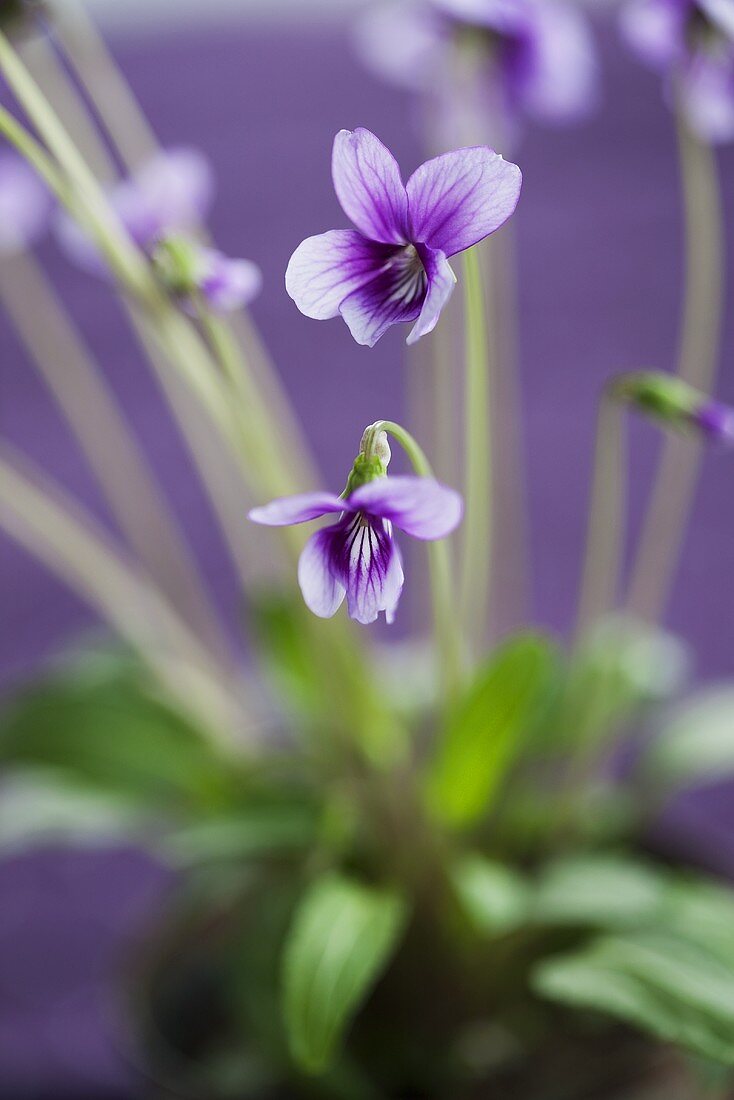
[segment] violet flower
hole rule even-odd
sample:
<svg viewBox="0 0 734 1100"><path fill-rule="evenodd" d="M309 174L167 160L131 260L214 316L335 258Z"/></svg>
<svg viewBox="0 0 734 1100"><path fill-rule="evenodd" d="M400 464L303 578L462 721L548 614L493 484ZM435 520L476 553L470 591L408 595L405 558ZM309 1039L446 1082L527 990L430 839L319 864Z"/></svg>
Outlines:
<svg viewBox="0 0 734 1100"><path fill-rule="evenodd" d="M393 537L393 526L420 540L436 540L448 536L460 523L463 507L460 495L430 478L410 476L386 477L386 462L360 454L357 459L343 497L328 493L308 493L274 501L249 513L249 519L266 526L286 526L303 523L328 514L339 514L337 522L321 529L311 536L300 557L298 571L299 584L307 607L319 617L328 618L334 615L346 597L350 617L362 624L372 624L383 611L389 624L393 622L404 582L401 553Z"/></svg>
<svg viewBox="0 0 734 1100"><path fill-rule="evenodd" d="M244 259L232 259L217 250L203 246L193 239L180 234L170 234L157 241L150 255L157 274L167 289L187 305L198 295L213 312L221 313L234 311L251 303L262 288L262 275L259 267L251 261Z"/></svg>
<svg viewBox="0 0 734 1100"><path fill-rule="evenodd" d="M158 239L166 233L194 228L206 217L212 200L214 187L212 171L206 158L195 149L177 148L160 152L129 177L108 190L108 199L131 238L143 250L150 253ZM58 235L64 250L79 265L97 275L105 270L104 262L93 242L80 226L68 216L62 215L58 224Z"/></svg>
<svg viewBox="0 0 734 1100"><path fill-rule="evenodd" d="M21 156L5 149L0 154L0 254L10 254L28 249L45 233L48 227L52 209L52 199L47 189L36 173Z"/></svg>
<svg viewBox="0 0 734 1100"><path fill-rule="evenodd" d="M734 409L713 400L709 400L697 408L691 415L691 423L709 442L726 447L734 447Z"/></svg>
<svg viewBox="0 0 734 1100"><path fill-rule="evenodd" d="M331 170L338 201L357 229L330 231L307 239L295 250L286 271L286 289L302 313L318 321L342 315L357 343L372 347L392 324L416 322L407 340L410 345L432 330L457 281L448 260L494 232L511 216L518 202L522 179L520 169L486 147L460 149L424 163L404 185L396 161L388 149L368 130L361 128L354 131L342 130L335 137Z"/></svg>
<svg viewBox="0 0 734 1100"><path fill-rule="evenodd" d="M414 90L432 93L443 84L457 79L462 57L472 59L486 75L486 113L500 109L505 117L505 129L513 127L520 116L551 124L572 122L588 115L598 103L598 65L593 39L584 15L564 0L394 0L370 12L358 25L356 42L363 59L378 75Z"/></svg>
<svg viewBox="0 0 734 1100"><path fill-rule="evenodd" d="M663 74L667 99L677 96L682 111L690 126L703 139L717 144L734 138L734 0L632 0L622 11L622 30L625 38L644 63Z"/></svg>

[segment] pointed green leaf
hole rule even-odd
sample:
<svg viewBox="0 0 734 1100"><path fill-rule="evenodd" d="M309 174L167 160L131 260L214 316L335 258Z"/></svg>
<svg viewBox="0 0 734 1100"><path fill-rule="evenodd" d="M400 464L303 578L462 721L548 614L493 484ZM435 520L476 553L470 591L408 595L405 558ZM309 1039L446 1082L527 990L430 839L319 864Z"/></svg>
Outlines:
<svg viewBox="0 0 734 1100"><path fill-rule="evenodd" d="M504 777L522 750L537 718L542 703L547 700L557 664L557 653L552 643L541 635L523 634L508 641L495 652L489 662L480 672L451 719L443 743L427 777L427 790L429 801L436 815L454 828L471 826L483 816Z"/></svg>
<svg viewBox="0 0 734 1100"><path fill-rule="evenodd" d="M531 911L530 906L532 894L529 884L518 872L502 864L473 853L461 857L452 868L452 879L457 896L465 913L478 932L490 936L501 935L529 921Z"/></svg>
<svg viewBox="0 0 734 1100"><path fill-rule="evenodd" d="M370 991L395 949L404 926L407 908L400 896L392 891L365 886L345 877L330 875L313 884L298 907L285 945L283 965L283 1010L292 1054L297 1063L308 1072L318 1073L327 1068L349 1023Z"/></svg>
<svg viewBox="0 0 734 1100"><path fill-rule="evenodd" d="M588 925L603 929L638 927L659 917L665 898L667 879L658 869L631 859L601 855L560 859L550 864L541 875L532 902L533 919L537 923L555 925Z"/></svg>
<svg viewBox="0 0 734 1100"><path fill-rule="evenodd" d="M678 1044L692 1052L726 1065L734 1065L734 972L703 947L666 933L651 932L632 936L609 936L596 941L583 951L545 961L535 971L532 984L541 996L579 1008L599 1010L649 1032L660 1039Z"/></svg>
<svg viewBox="0 0 734 1100"><path fill-rule="evenodd" d="M670 723L652 743L645 757L645 768L654 778L656 783L668 786L678 786L717 781L734 774L734 686L723 686L707 689L696 694L679 707Z"/></svg>

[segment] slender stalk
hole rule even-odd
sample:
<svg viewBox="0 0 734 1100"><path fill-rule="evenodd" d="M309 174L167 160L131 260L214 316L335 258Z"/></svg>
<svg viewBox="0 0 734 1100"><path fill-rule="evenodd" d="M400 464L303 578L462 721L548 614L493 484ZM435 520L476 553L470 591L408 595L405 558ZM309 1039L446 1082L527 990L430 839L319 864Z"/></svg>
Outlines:
<svg viewBox="0 0 734 1100"><path fill-rule="evenodd" d="M583 569L576 630L577 644L592 625L605 614L612 610L616 602L625 540L624 530L626 487L626 453L623 409L605 391L599 405L596 452L585 558Z"/></svg>
<svg viewBox="0 0 734 1100"><path fill-rule="evenodd" d="M481 256L486 265L493 252L496 256L495 279L489 269L485 276L488 315L492 320L496 344L495 371L491 379L491 439L493 450L494 489L493 493L495 541L494 545L492 634L501 634L527 621L529 599L528 582L530 573L529 550L529 519L527 503L522 404L519 364L518 283L516 234L512 220L494 238L491 247L483 250Z"/></svg>
<svg viewBox="0 0 734 1100"><path fill-rule="evenodd" d="M193 713L205 731L220 744L231 745L237 727L239 703L199 640L162 596L130 565L88 515L58 490L40 486L38 478L25 473L6 447L0 455L0 526L100 612L111 625L136 650L169 693Z"/></svg>
<svg viewBox="0 0 734 1100"><path fill-rule="evenodd" d="M429 544L430 581L436 645L447 698L453 698L461 679L461 640L458 632L453 593L451 559L447 540L437 540ZM379 421L373 426L375 432L385 431L397 441L405 452L416 474L421 477L433 478L434 474L426 455L412 435L399 424L389 421Z"/></svg>
<svg viewBox="0 0 734 1100"><path fill-rule="evenodd" d="M678 138L685 213L687 265L685 306L677 375L705 393L711 393L715 383L722 324L725 238L722 207L714 150L692 133L679 112ZM663 444L659 468L633 567L627 599L629 610L653 623L664 614L676 572L694 498L702 456L701 445L670 437Z"/></svg>
<svg viewBox="0 0 734 1100"><path fill-rule="evenodd" d="M488 342L481 269L476 249L471 249L464 254L466 354L465 397L465 446L466 512L461 604L462 620L466 625L466 636L470 649L475 649L481 644L486 628L491 560L492 517L491 504L492 486L490 424L490 350Z"/></svg>
<svg viewBox="0 0 734 1100"><path fill-rule="evenodd" d="M158 142L145 116L139 107L125 79L120 72L104 40L82 4L75 0L68 0L54 15L54 35L90 98L90 102L105 125L128 170L133 171L157 152Z"/></svg>
<svg viewBox="0 0 734 1100"><path fill-rule="evenodd" d="M0 264L0 295L17 331L77 439L125 537L161 589L186 614L212 648L224 658L229 648L216 614L204 590L194 562L180 530L115 399L53 291L30 256L16 255Z"/></svg>
<svg viewBox="0 0 734 1100"><path fill-rule="evenodd" d="M41 33L26 43L19 43L19 51L31 74L47 99L55 104L56 109L74 135L75 143L98 179L106 184L112 182L117 176L116 168L112 157L90 116L80 94L60 64L46 35Z"/></svg>
<svg viewBox="0 0 734 1100"><path fill-rule="evenodd" d="M55 21L58 41L123 162L132 171L158 152L158 142L135 98L96 27L81 3L75 2ZM293 459L293 468L298 471L300 488L320 483L314 460L286 394L261 340L247 313L243 312L231 318L231 326L244 353L251 391L258 393L259 402L266 413L273 440L279 441L281 454L287 448ZM200 227L201 238L207 238L205 229Z"/></svg>

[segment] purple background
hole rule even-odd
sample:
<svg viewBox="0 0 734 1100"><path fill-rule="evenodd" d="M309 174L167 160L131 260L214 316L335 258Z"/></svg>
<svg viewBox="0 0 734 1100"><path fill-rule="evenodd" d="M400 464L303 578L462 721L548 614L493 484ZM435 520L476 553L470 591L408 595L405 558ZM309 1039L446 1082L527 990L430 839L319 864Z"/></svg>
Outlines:
<svg viewBox="0 0 734 1100"><path fill-rule="evenodd" d="M570 625L583 536L598 392L610 372L642 366L668 368L673 364L682 278L682 248L673 128L655 79L636 67L609 32L603 45L605 104L593 124L571 131L530 131L516 157L525 172L524 193L516 219L520 256L522 356L532 509L536 618L562 631ZM220 188L211 224L218 243L230 254L252 257L264 268L265 291L253 310L299 411L313 425L317 451L333 486L340 484L363 425L380 416L403 416L404 332L393 329L373 352L356 347L340 321L320 324L301 318L283 290L283 274L290 252L305 235L345 224L329 183L329 150L336 129L364 125L376 131L395 152L407 173L423 159L406 97L374 82L355 62L340 29L244 29L164 36L121 46L119 58L164 145L197 144L213 159ZM97 852L74 855L40 854L0 866L0 1095L108 1095L131 1084L133 1072L121 1051L106 978L123 931L137 922L163 888L162 874L139 854ZM236 589L220 540L175 432L162 418L160 402L127 336L119 310L101 284L69 268L50 242L41 250L161 474L221 608L231 608ZM669 623L694 645L702 677L730 675L734 637L734 526L729 509L734 457L711 455L707 462ZM9 685L93 621L85 608L14 546L0 540L2 615L0 674ZM6 323L0 317L0 430L104 516L99 497L78 452ZM679 828L693 827L703 858L730 835L700 800L682 807ZM655 443L652 431L634 430L633 515L639 515L648 483ZM727 323L720 396L734 401L732 325ZM734 161L728 149L721 156L730 215ZM727 218L730 253L734 218Z"/></svg>

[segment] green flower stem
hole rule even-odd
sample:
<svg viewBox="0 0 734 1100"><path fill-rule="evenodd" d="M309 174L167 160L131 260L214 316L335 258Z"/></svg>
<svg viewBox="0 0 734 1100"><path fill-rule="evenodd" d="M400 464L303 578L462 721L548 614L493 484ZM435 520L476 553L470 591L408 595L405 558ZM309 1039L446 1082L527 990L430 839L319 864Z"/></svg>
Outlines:
<svg viewBox="0 0 734 1100"><path fill-rule="evenodd" d="M461 679L461 641L459 635L452 581L451 557L447 540L438 540L428 544L431 592L436 643L447 699L453 698ZM424 452L412 435L399 424L389 421L378 421L373 427L375 433L383 431L394 438L405 452L416 474L421 477L434 478L433 470Z"/></svg>
<svg viewBox="0 0 734 1100"><path fill-rule="evenodd" d="M715 388L722 322L725 257L724 252L725 237L722 205L714 150L693 135L679 111L678 140L685 211L687 267L686 296L677 376L706 394ZM689 519L701 464L703 448L699 443L670 437L664 441L657 476L632 570L626 605L634 613L651 622L657 621L664 613L674 579Z"/></svg>
<svg viewBox="0 0 734 1100"><path fill-rule="evenodd" d="M71 68L86 91L111 142L128 170L133 171L160 151L157 139L98 30L81 3L73 2L55 19L56 37ZM292 469L298 474L297 490L321 484L310 448L277 373L260 338L247 313L244 309L227 322L244 354L238 373L248 370L248 390L256 396L263 415L267 417L269 436L280 444L280 451L290 453ZM200 226L196 234L203 240L209 239L205 228Z"/></svg>
<svg viewBox="0 0 734 1100"><path fill-rule="evenodd" d="M108 132L127 169L133 171L157 152L158 144L156 137L94 23L79 0L67 0L54 15L54 36Z"/></svg>
<svg viewBox="0 0 734 1100"><path fill-rule="evenodd" d="M482 643L486 629L490 581L492 524L492 485L490 425L490 356L486 325L485 302L479 258L476 249L470 249L464 255L465 317L466 340L465 413L465 493L466 513L461 598L461 618L466 627L466 641L474 654Z"/></svg>
<svg viewBox="0 0 734 1100"><path fill-rule="evenodd" d="M229 648L217 615L203 587L190 551L146 460L113 395L74 326L59 303L52 288L30 255L7 256L0 266L0 296L19 335L76 438L123 534L145 567L174 605L185 609L188 617L215 652L225 658Z"/></svg>
<svg viewBox="0 0 734 1100"><path fill-rule="evenodd" d="M616 602L625 542L626 480L625 412L606 390L600 401L598 420L595 465L589 515L587 540L577 618L576 637L577 644L596 621L614 608Z"/></svg>
<svg viewBox="0 0 734 1100"><path fill-rule="evenodd" d="M52 570L101 613L116 631L137 651L175 701L189 709L204 731L223 747L233 748L243 728L243 703L212 660L205 645L192 633L172 606L122 556L107 537L81 509L56 490L25 473L6 447L0 454L0 525L11 537Z"/></svg>

